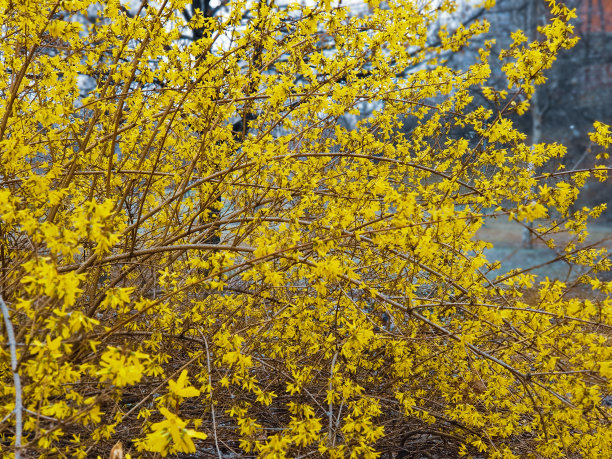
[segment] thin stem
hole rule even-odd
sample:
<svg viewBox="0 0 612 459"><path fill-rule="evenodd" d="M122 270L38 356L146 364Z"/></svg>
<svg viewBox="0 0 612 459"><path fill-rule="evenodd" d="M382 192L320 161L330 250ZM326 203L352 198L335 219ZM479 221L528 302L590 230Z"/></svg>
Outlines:
<svg viewBox="0 0 612 459"><path fill-rule="evenodd" d="M4 317L5 326L7 331L7 336L10 348L11 364L11 369L13 374L13 378L15 390L15 405L14 409L15 415L15 459L20 459L21 455L22 420L22 413L23 409L22 398L22 393L20 377L18 371L16 348L16 342L13 328L8 308L5 303L2 297L0 295L0 308Z"/></svg>
<svg viewBox="0 0 612 459"><path fill-rule="evenodd" d="M200 332L200 333L205 345L207 361L208 373L208 381L210 390L211 406L211 412L213 432L215 444L216 449L218 457L221 459L222 457L219 446L216 425L216 420L215 415L213 393L213 389L211 377L211 370L210 355L207 340L205 336Z"/></svg>
<svg viewBox="0 0 612 459"><path fill-rule="evenodd" d="M331 394L333 387L333 382L334 368L338 354L338 352L336 352L333 357L330 367L330 375L329 386L330 398L328 415L329 421L329 425L328 440L329 444L333 446L333 440L334 436L333 431L333 399Z"/></svg>

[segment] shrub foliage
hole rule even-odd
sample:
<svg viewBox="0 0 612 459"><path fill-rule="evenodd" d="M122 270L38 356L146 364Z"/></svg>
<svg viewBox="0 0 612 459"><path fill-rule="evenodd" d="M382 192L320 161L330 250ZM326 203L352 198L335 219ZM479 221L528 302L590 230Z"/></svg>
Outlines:
<svg viewBox="0 0 612 459"><path fill-rule="evenodd" d="M543 167L566 152L561 144L530 144L511 119L528 111L531 96L558 53L576 43L570 22L573 12L551 0L548 22L532 43L518 30L509 49L491 57L488 42L470 67L460 71L445 66L445 55L463 50L474 36L488 31L487 21L433 30L440 18L457 8L454 2L372 1L367 14L359 16L332 2L280 8L270 1L232 1L217 18L181 15L185 0L146 1L132 13L115 0L98 3L87 0L1 0L0 5L0 181L0 292L4 327L0 355L0 447L3 454L84 457L107 453L118 439L133 456L187 453L273 457L371 457L413 454L562 457L610 457L612 445L609 400L612 383L610 284L596 277L610 266L604 250L584 245L587 220L602 210L571 207L588 177L606 180L606 167L575 171ZM534 276L529 269L496 276L477 231L488 219L513 219L529 228L535 239L557 251L559 259L584 268L574 284L588 287L588 299L571 294L571 284ZM509 83L506 91L486 87L492 65L501 65ZM591 140L605 147L612 141L607 125L596 123ZM497 109L472 104L473 90L481 90ZM402 121L417 119L414 130L402 129Z"/></svg>

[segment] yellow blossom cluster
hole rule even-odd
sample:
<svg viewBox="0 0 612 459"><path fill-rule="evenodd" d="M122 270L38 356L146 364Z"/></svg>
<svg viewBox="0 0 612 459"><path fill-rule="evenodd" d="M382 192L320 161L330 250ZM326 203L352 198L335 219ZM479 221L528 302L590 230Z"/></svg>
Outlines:
<svg viewBox="0 0 612 459"><path fill-rule="evenodd" d="M3 317L0 357L0 455L28 457L103 457L119 439L132 457L201 452L220 457L292 457L371 458L426 449L444 457L611 457L612 346L612 285L598 274L611 268L605 250L584 245L588 220L599 215L603 207L576 209L573 204L589 176L606 181L608 168L600 161L594 170L537 172L523 166L543 167L566 153L560 144L529 145L512 121L529 109L530 98L559 51L573 46L572 10L551 0L547 22L534 42L515 31L512 45L499 56L509 87L501 92L486 86L493 64L490 41L478 50L476 62L462 72L444 65L444 54L463 49L489 29L486 21L433 33L440 16L455 11L458 1L370 0L368 12L357 16L339 2L229 1L214 19L195 11L188 21L183 13L187 0L143 1L135 11L118 0L0 0L0 304ZM494 218L513 219L582 273L575 282L537 278L528 268L498 275L477 230ZM590 140L607 148L611 142L609 126L597 122ZM475 104L472 95L479 88L497 110ZM414 130L402 129L406 119L416 120ZM202 39L188 39L198 29Z"/></svg>

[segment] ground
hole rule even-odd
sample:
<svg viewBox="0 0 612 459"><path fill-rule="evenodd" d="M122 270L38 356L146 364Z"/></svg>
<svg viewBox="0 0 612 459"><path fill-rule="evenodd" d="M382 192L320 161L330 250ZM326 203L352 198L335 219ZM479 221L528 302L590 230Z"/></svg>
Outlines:
<svg viewBox="0 0 612 459"><path fill-rule="evenodd" d="M525 249L522 242L523 230L517 222L510 222L505 219L489 220L478 233L479 237L494 244L494 248L487 251L487 257L490 262L497 260L501 262L501 268L491 273L489 276L492 280L495 276L517 268L523 269L535 266L541 266L529 272L542 276L547 276L551 279L558 279L566 282L575 280L581 274L587 271L585 267L571 266L563 261L558 261L547 264L546 263L558 257L558 252L550 249L541 241L535 241L532 249ZM589 236L584 245L593 244L600 241L612 253L612 223L604 223L589 224ZM601 279L612 280L612 271L600 274ZM559 235L558 240L563 241L568 240L568 235Z"/></svg>

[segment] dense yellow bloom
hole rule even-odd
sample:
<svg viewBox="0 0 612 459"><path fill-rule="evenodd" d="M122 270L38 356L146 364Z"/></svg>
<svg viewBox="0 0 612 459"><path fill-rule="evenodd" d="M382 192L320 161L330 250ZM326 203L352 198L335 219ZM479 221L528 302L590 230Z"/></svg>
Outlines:
<svg viewBox="0 0 612 459"><path fill-rule="evenodd" d="M0 295L7 308L0 357L0 453L9 455L20 442L22 456L104 456L119 439L133 452L168 454L205 450L210 453L272 457L379 457L428 439L450 455L611 457L612 349L609 344L612 284L597 276L611 267L605 250L584 245L588 222L604 209L572 208L587 178L607 179L603 163L588 171L534 173L523 166L543 167L566 153L562 145L529 145L510 117L527 112L533 92L560 50L573 46L572 11L553 1L539 41L530 42L521 30L512 34L512 44L490 63L491 42L485 42L472 66L461 72L444 65L444 54L463 49L488 29L487 21L431 32L441 15L453 13L457 2L373 1L362 16L328 0L308 6L232 0L217 17L183 16L187 1L146 2L132 13L118 0L0 1ZM534 223L534 237L583 270L573 286L519 270L498 276L477 231L494 217ZM487 87L492 65L501 65L509 84L506 91ZM605 148L612 143L609 126L596 122L590 139ZM480 89L497 111L473 103L472 90ZM574 295L578 284L589 298ZM185 40L198 30L203 38Z"/></svg>

